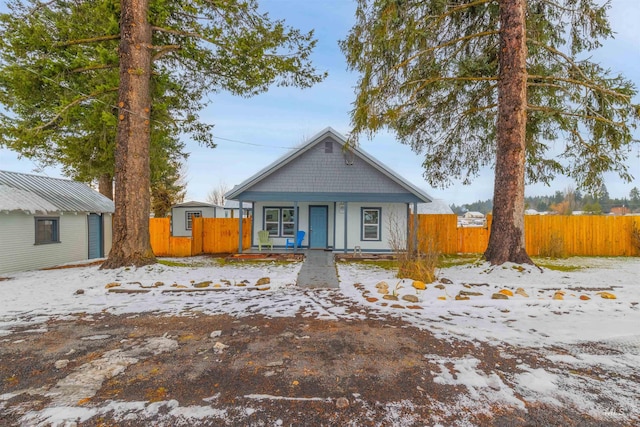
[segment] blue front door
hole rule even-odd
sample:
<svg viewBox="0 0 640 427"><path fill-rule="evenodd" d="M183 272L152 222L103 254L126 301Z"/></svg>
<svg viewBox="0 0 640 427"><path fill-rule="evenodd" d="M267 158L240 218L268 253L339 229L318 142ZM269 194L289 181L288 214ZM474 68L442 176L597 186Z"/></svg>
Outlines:
<svg viewBox="0 0 640 427"><path fill-rule="evenodd" d="M101 215L91 213L88 217L88 258L90 259L103 257L102 234L102 219Z"/></svg>
<svg viewBox="0 0 640 427"><path fill-rule="evenodd" d="M328 216L328 206L310 206L309 216L310 216L309 222L310 226L309 233L309 248L326 248L327 244L328 224L327 226Z"/></svg>

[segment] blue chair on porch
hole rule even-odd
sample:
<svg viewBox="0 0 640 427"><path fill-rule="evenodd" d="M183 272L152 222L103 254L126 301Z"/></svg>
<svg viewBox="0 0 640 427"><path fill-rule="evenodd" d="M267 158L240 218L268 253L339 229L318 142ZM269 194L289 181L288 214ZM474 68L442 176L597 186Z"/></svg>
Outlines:
<svg viewBox="0 0 640 427"><path fill-rule="evenodd" d="M296 247L301 247L303 241L305 236L305 231L299 231L297 232L296 243ZM285 243L285 248L290 248L288 247L294 248L294 243L293 239L287 239Z"/></svg>

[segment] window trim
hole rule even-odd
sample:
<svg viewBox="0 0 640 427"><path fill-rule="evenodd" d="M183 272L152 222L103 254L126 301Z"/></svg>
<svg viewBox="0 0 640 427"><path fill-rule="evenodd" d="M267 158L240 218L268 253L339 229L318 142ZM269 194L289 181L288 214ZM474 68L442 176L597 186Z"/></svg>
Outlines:
<svg viewBox="0 0 640 427"><path fill-rule="evenodd" d="M271 224L277 223L274 221L267 221L266 210L278 210L277 230L277 234L269 234L269 237L274 238L293 238L295 235L295 217L299 212L299 206L297 213L295 211L291 222L283 222L283 210L290 210L294 211L294 206L263 206L263 219L262 223L263 227L262 230L267 230L267 222ZM284 224L293 224L294 226L292 234L284 234Z"/></svg>
<svg viewBox="0 0 640 427"><path fill-rule="evenodd" d="M188 211L185 211L185 229L188 230L192 230L192 219L194 214L197 214L196 217L202 217L202 211L200 210L192 210Z"/></svg>
<svg viewBox="0 0 640 427"><path fill-rule="evenodd" d="M34 218L34 245L44 245L48 244L61 243L60 236L60 217L47 217L39 216ZM38 223L41 221L53 221L52 228L52 240L47 240L39 239L38 228Z"/></svg>
<svg viewBox="0 0 640 427"><path fill-rule="evenodd" d="M382 207L361 207L361 213L360 217L361 225L360 229L361 233L361 241L381 241L382 238L381 233ZM377 224L365 224L365 211L376 211L378 214L378 219ZM377 238L365 238L365 226L371 226L373 225L377 225Z"/></svg>

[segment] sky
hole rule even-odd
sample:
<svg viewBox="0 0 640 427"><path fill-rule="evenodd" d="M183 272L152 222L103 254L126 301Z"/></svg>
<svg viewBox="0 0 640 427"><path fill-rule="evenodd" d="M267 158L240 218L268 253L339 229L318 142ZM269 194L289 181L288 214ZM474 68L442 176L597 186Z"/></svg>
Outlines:
<svg viewBox="0 0 640 427"><path fill-rule="evenodd" d="M221 186L232 187L240 183L323 129L330 126L346 136L350 130L350 114L358 75L347 70L345 58L338 46L338 41L345 38L354 21L355 2L351 0L259 0L260 9L275 19L283 19L289 25L305 31L314 30L318 43L311 60L318 70L330 73L324 81L308 89L274 87L269 92L250 98L235 97L223 92L209 94L210 105L200 113L203 121L215 125L213 132L217 148L209 149L185 138L190 156L186 163L187 200L205 201L210 191ZM489 199L493 196L494 171L489 168L483 169L470 186L457 182L445 189L430 187L423 177L422 159L407 147L397 142L391 132L378 132L371 140L364 137L359 140L362 148L403 177L435 198L457 205ZM640 87L640 9L636 0L613 0L609 15L615 38L607 40L602 48L592 54L592 58L613 71L621 73ZM605 181L610 197L616 198L628 197L629 191L635 186L640 187L640 146L636 146L630 156L629 169L635 180L626 184L614 174L606 174ZM58 168L39 169L37 164L6 149L0 149L0 169L28 173L37 173L55 177L63 176ZM575 185L567 178L558 178L550 187L540 184L526 186L526 196L549 195ZM634 100L640 104L640 96Z"/></svg>

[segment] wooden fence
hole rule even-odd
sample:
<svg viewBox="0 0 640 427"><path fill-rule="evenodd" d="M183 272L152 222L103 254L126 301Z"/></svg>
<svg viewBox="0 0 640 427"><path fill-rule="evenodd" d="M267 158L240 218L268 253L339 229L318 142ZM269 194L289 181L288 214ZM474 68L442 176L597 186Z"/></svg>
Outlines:
<svg viewBox="0 0 640 427"><path fill-rule="evenodd" d="M192 227L192 237L175 237L170 235L170 218L150 218L150 226L151 246L156 256L162 256L183 257L201 254L233 253L238 252L239 220L231 218L193 218ZM243 219L243 249L249 249L251 242L251 219Z"/></svg>
<svg viewBox="0 0 640 427"><path fill-rule="evenodd" d="M544 254L553 240L560 243L566 256L629 256L640 255L633 245L631 234L634 225L640 229L640 216L570 216L548 215L526 215L525 220L525 243L528 254L534 256ZM490 233L491 217L487 217L487 227L457 227L457 215L418 215L418 225L421 248L426 251L428 242L432 242L437 250L445 254L462 253L483 253L487 247Z"/></svg>

